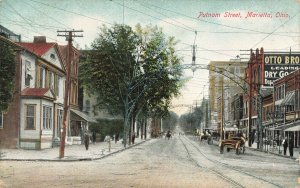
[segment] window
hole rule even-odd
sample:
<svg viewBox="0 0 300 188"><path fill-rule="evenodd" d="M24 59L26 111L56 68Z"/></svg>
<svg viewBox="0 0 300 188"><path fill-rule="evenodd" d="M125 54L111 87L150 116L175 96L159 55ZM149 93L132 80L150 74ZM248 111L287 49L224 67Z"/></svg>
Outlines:
<svg viewBox="0 0 300 188"><path fill-rule="evenodd" d="M0 129L4 128L3 127L3 112L0 112Z"/></svg>
<svg viewBox="0 0 300 188"><path fill-rule="evenodd" d="M41 67L40 70L40 88L45 88L45 68Z"/></svg>
<svg viewBox="0 0 300 188"><path fill-rule="evenodd" d="M57 112L57 136L60 137L60 133L61 134L60 132L62 127L63 114L63 110L58 109Z"/></svg>
<svg viewBox="0 0 300 188"><path fill-rule="evenodd" d="M54 90L54 73L53 72L49 72L49 83L50 89Z"/></svg>
<svg viewBox="0 0 300 188"><path fill-rule="evenodd" d="M276 93L275 92L276 96L276 100L280 100L284 98L285 94L285 90L284 85L281 85L277 87L275 91Z"/></svg>
<svg viewBox="0 0 300 188"><path fill-rule="evenodd" d="M31 62L26 60L25 63L25 86L29 86L28 87L30 86L30 81L33 79L31 71Z"/></svg>
<svg viewBox="0 0 300 188"><path fill-rule="evenodd" d="M34 105L26 105L26 109L25 107L26 111L25 124L25 129L28 130L34 130L35 128L35 116L36 108L35 110L36 106Z"/></svg>
<svg viewBox="0 0 300 188"><path fill-rule="evenodd" d="M52 129L52 107L48 106L43 106L43 129Z"/></svg>
<svg viewBox="0 0 300 188"><path fill-rule="evenodd" d="M57 95L55 96L59 96L59 76L55 74L54 75L54 93Z"/></svg>
<svg viewBox="0 0 300 188"><path fill-rule="evenodd" d="M55 54L50 54L50 58L53 60L57 59L56 58Z"/></svg>

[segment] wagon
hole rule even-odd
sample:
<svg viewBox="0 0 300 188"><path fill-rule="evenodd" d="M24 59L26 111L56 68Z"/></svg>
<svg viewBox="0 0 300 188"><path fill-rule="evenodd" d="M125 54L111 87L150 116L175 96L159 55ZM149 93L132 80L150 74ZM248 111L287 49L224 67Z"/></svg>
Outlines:
<svg viewBox="0 0 300 188"><path fill-rule="evenodd" d="M233 138L222 140L220 143L220 153L223 154L225 146L227 150L228 153L231 149L235 149L237 155L241 153L241 152L244 153L245 151L245 138L243 137L231 137Z"/></svg>

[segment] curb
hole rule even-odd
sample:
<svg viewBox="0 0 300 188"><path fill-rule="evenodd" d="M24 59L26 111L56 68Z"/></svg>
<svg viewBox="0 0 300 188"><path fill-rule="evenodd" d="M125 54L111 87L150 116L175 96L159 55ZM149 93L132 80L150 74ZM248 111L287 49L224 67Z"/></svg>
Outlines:
<svg viewBox="0 0 300 188"><path fill-rule="evenodd" d="M91 158L87 158L69 159L1 159L0 157L0 161L24 161L41 162L76 162L87 161L100 160L107 157L121 152L125 150L139 145L148 141L152 139L148 139L140 142L126 147L121 149L107 154L100 157Z"/></svg>

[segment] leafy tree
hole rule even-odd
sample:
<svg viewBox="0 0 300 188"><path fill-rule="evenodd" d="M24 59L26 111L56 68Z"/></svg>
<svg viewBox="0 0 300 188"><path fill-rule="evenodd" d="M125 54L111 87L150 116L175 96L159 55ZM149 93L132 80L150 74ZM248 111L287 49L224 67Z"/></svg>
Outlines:
<svg viewBox="0 0 300 188"><path fill-rule="evenodd" d="M130 26L116 24L110 28L103 26L99 35L92 44L92 48L86 61L82 62L80 69L81 69L80 77L87 90L91 93L97 96L98 105L105 108L112 114L123 114L124 118L124 134L129 131L127 126L130 118L134 118L143 109L144 112L166 112L172 96L178 94L179 88L178 80L181 75L181 71L178 67L180 60L175 54L174 47L176 43L174 38L166 38L162 31L156 27L149 26L144 29L138 25L135 32ZM125 140L128 137L124 135Z"/></svg>
<svg viewBox="0 0 300 188"><path fill-rule="evenodd" d="M163 124L162 122L163 128L164 131L169 130L174 130L177 124L178 120L178 118L179 118L177 114L173 112L169 112L168 115L163 118Z"/></svg>
<svg viewBox="0 0 300 188"><path fill-rule="evenodd" d="M13 92L14 86L15 68L16 64L15 59L15 55L11 44L10 44L4 39L0 38L0 89L0 112L5 111L8 107L8 106L12 99Z"/></svg>
<svg viewBox="0 0 300 188"><path fill-rule="evenodd" d="M195 130L200 128L200 125L203 118L203 107L201 106L195 108L192 113L187 113L182 115L179 119L180 125L185 132L189 132L191 133L195 131Z"/></svg>

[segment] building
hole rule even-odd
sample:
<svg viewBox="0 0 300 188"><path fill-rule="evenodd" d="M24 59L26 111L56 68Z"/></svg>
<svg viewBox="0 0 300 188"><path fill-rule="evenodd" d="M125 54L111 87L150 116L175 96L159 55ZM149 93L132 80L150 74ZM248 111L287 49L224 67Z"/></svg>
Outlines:
<svg viewBox="0 0 300 188"><path fill-rule="evenodd" d="M21 35L18 35L14 33L8 29L4 27L1 25L0 26L0 36L2 36L11 40L15 42L21 42Z"/></svg>
<svg viewBox="0 0 300 188"><path fill-rule="evenodd" d="M5 38L1 38L1 40L8 42L13 46L13 48L19 49L16 55L16 63L15 90L13 100L7 111L8 112L3 112L3 128L0 130L2 146L10 148L42 149L52 147L52 140L60 134L56 131L57 124L61 123L61 117L63 106L65 71L61 58L61 54L56 43L46 43L45 37L36 37L33 43L15 43Z"/></svg>
<svg viewBox="0 0 300 188"><path fill-rule="evenodd" d="M14 42L2 36L1 40L11 44L13 48L18 49L16 56L15 90L12 102L7 111L1 113L1 117L2 121L0 131L1 147L12 148L39 149L49 148L55 145L54 141L58 144L61 137L61 133L65 91L66 72L67 60L66 62L67 53L66 46L60 46L56 43L50 43L46 42L46 37L45 36L35 37L33 42ZM68 117L67 136L67 143L72 144L80 144L83 129L88 129L87 124L91 119L83 113L79 111L78 104L78 75L79 53L74 47L72 52L70 88L69 97L69 101L70 111L68 112Z"/></svg>
<svg viewBox="0 0 300 188"><path fill-rule="evenodd" d="M275 112L282 114L281 118L283 120L276 123L273 130L282 138L287 137L289 140L290 138L294 140L294 146L299 148L300 142L300 98L299 94L300 86L300 69L291 73L286 76L276 80L274 83L274 98Z"/></svg>
<svg viewBox="0 0 300 188"><path fill-rule="evenodd" d="M237 124L233 119L231 111L231 104L233 100L233 96L238 93L244 93L244 74L247 64L239 59L235 59L228 61L211 61L208 66L209 70L209 81L210 109L211 113L210 116L211 126L218 127L219 131L221 130L221 126L233 126Z"/></svg>

